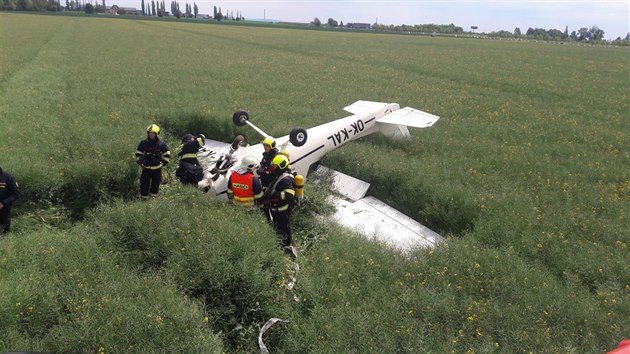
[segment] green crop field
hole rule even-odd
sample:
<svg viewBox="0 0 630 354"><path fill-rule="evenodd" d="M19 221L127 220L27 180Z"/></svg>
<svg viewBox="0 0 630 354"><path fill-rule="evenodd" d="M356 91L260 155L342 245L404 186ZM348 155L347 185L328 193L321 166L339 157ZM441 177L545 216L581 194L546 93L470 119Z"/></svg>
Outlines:
<svg viewBox="0 0 630 354"><path fill-rule="evenodd" d="M24 196L14 208L13 234L0 238L0 351L99 352L257 352L258 329L270 317L284 318L264 336L271 352L382 353L605 352L630 335L630 61L629 49L535 43L157 21L133 19L0 13L0 166L16 175ZM311 127L346 115L341 108L358 100L396 102L441 116L433 128L412 131L411 140L394 142L375 135L339 149L325 158L324 164L372 183L369 192L448 238L448 243L434 250L418 250L407 257L367 241L316 216L330 212L324 201L326 186L307 185L307 204L295 212L294 225L301 269L295 289L287 287L294 270L262 216L237 210L174 181L164 186L160 197L145 203L138 200L138 168L132 156L149 123L162 125L165 139L174 150L182 133L190 132L229 142L236 133L257 142L257 133L231 126L231 114L239 108L249 111L254 122L275 136L286 135L293 126Z"/></svg>

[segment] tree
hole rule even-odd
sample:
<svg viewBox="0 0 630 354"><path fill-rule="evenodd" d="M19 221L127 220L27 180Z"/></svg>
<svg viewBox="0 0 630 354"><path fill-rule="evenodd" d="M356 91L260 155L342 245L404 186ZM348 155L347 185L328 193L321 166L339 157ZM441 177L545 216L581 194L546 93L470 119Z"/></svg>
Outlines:
<svg viewBox="0 0 630 354"><path fill-rule="evenodd" d="M154 16L156 15L156 10L155 1L153 0L151 2L151 11L152 9L151 13L153 17Z"/></svg>
<svg viewBox="0 0 630 354"><path fill-rule="evenodd" d="M143 15L146 15L145 10L145 1L143 0L141 2L141 6Z"/></svg>
<svg viewBox="0 0 630 354"><path fill-rule="evenodd" d="M561 38L562 40L566 40L569 37L568 26L565 26L565 30L562 35Z"/></svg>
<svg viewBox="0 0 630 354"><path fill-rule="evenodd" d="M217 8L215 6L215 11L214 18L215 20L220 21L223 19L223 15L220 7L217 12Z"/></svg>
<svg viewBox="0 0 630 354"><path fill-rule="evenodd" d="M85 13L88 14L93 14L94 12L94 7L91 3L87 3L84 8Z"/></svg>
<svg viewBox="0 0 630 354"><path fill-rule="evenodd" d="M574 41L578 41L578 39L579 39L577 34L576 31L572 31L569 37L570 39L570 40Z"/></svg>
<svg viewBox="0 0 630 354"><path fill-rule="evenodd" d="M194 17L197 18L198 12L198 7L196 3L194 3Z"/></svg>
<svg viewBox="0 0 630 354"><path fill-rule="evenodd" d="M581 41L590 40L590 33L588 29L589 28L583 27L578 30L578 40Z"/></svg>
<svg viewBox="0 0 630 354"><path fill-rule="evenodd" d="M338 22L332 18L329 18L327 22L329 27L336 27L338 26Z"/></svg>
<svg viewBox="0 0 630 354"><path fill-rule="evenodd" d="M592 40L596 40L598 41L603 39L604 37L605 32L597 26L592 26L590 30L589 31L591 34L591 38Z"/></svg>
<svg viewBox="0 0 630 354"><path fill-rule="evenodd" d="M514 30L514 36L520 37L521 35L521 31L519 27L516 27Z"/></svg>
<svg viewBox="0 0 630 354"><path fill-rule="evenodd" d="M629 41L630 43L630 32L628 32L624 39L625 41Z"/></svg>
<svg viewBox="0 0 630 354"><path fill-rule="evenodd" d="M311 25L315 26L316 27L320 27L321 25L321 20L320 22L319 18L315 17L313 21L312 20Z"/></svg>

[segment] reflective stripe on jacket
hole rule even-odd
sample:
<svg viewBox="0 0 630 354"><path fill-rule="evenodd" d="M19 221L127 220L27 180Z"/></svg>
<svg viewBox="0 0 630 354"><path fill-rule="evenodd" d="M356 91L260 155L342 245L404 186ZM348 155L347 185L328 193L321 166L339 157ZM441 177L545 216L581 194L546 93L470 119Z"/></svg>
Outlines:
<svg viewBox="0 0 630 354"><path fill-rule="evenodd" d="M145 169L157 170L169 163L170 159L171 153L166 143L157 139L147 139L140 142L135 153L136 159L141 165Z"/></svg>
<svg viewBox="0 0 630 354"><path fill-rule="evenodd" d="M258 180L258 178L251 173L238 174L235 170L230 177L230 180L228 184L228 197L232 196L235 204L247 207L253 207L256 200L258 200L263 197L262 189Z"/></svg>
<svg viewBox="0 0 630 354"><path fill-rule="evenodd" d="M279 176L269 189L266 197L270 203L270 210L274 213L281 213L290 212L293 207L295 192L293 185L293 175L286 172Z"/></svg>

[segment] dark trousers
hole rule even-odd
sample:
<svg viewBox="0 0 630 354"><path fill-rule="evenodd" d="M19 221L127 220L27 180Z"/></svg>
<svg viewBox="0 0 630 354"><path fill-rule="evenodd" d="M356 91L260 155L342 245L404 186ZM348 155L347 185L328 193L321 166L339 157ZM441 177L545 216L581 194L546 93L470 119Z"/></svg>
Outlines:
<svg viewBox="0 0 630 354"><path fill-rule="evenodd" d="M7 206L4 206L0 211L0 234L7 233L9 233L11 229L11 208Z"/></svg>
<svg viewBox="0 0 630 354"><path fill-rule="evenodd" d="M162 173L161 169L155 170L147 169L143 169L142 173L140 177L140 184L141 196L148 197L150 193L152 196L156 196L159 192L159 187L162 181Z"/></svg>
<svg viewBox="0 0 630 354"><path fill-rule="evenodd" d="M274 230L280 235L282 236L282 246L288 246L292 245L292 233L290 225L290 213L286 212L284 213L272 213L273 223Z"/></svg>

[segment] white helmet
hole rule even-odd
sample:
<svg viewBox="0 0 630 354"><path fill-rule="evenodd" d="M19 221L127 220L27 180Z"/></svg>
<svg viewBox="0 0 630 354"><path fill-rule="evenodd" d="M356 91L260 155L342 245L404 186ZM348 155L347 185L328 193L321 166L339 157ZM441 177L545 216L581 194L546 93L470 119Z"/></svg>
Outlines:
<svg viewBox="0 0 630 354"><path fill-rule="evenodd" d="M242 161L240 167L244 170L246 170L250 172L254 172L258 167L258 161L255 157L251 156L246 156Z"/></svg>

